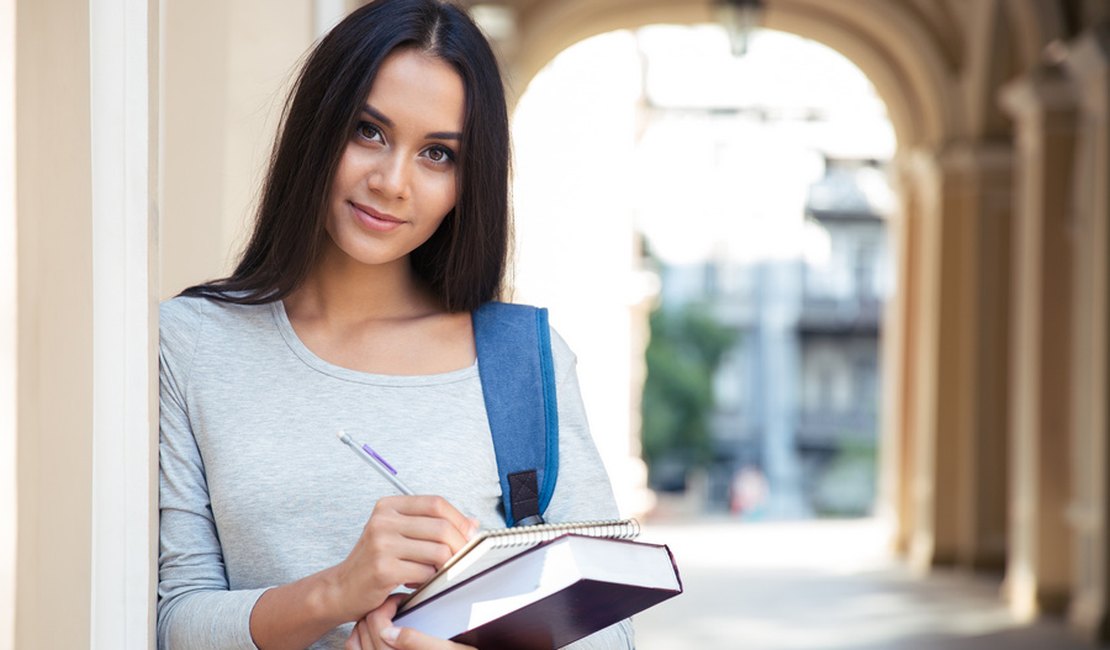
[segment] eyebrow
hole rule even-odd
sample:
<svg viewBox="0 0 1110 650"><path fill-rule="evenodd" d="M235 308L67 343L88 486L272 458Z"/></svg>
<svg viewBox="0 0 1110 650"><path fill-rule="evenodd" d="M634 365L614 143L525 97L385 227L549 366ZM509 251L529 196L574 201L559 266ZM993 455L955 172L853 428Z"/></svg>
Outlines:
<svg viewBox="0 0 1110 650"><path fill-rule="evenodd" d="M383 124L390 129L395 127L394 122L379 111L367 104L362 107L362 111ZM424 136L429 139L448 139L461 141L463 134L456 132L430 132Z"/></svg>

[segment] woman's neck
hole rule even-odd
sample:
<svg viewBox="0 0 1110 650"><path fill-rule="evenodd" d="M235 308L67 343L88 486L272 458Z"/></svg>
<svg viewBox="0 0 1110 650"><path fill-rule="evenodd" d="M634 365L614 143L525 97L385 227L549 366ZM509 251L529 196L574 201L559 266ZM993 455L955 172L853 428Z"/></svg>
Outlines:
<svg viewBox="0 0 1110 650"><path fill-rule="evenodd" d="M385 265L365 266L335 251L330 251L303 284L285 299L285 309L294 331L308 349L328 363L353 370L388 375L427 375L453 371L473 365L475 356L473 336L469 313L447 313L431 291L412 273L407 257Z"/></svg>
<svg viewBox="0 0 1110 650"><path fill-rule="evenodd" d="M330 246L318 265L301 286L284 300L287 312L298 319L319 320L348 324L363 321L405 319L426 316L443 311L434 296L413 273L407 257L382 265L363 265Z"/></svg>

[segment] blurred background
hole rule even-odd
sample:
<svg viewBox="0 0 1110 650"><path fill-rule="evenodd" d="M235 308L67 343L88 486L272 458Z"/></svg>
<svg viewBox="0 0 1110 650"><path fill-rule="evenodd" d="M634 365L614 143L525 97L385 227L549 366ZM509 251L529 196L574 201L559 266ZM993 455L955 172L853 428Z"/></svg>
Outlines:
<svg viewBox="0 0 1110 650"><path fill-rule="evenodd" d="M935 648L1087 648L1110 642L1109 445L1110 4L1099 0L504 0L466 3L496 46L513 104L516 240L512 299L550 307L553 324L574 348L591 427L624 514L644 520L646 539L670 544L685 578L686 594L637 617L639 648L882 649ZM15 267L0 287L0 379L13 385L0 458L10 458L0 518L0 633L0 639L41 639L65 579L97 565L97 502L74 506L64 495L96 485L96 470L78 456L57 462L43 438L96 446L95 404L117 404L98 382L93 303L81 299L66 328L43 327L87 289L84 269L110 252L86 217L104 180L94 172L98 137L124 139L93 127L93 145L72 146L59 131L81 136L106 74L94 65L112 17L135 39L123 68L150 80L126 106L147 117L143 167L150 232L124 231L148 240L147 294L163 299L198 281L227 274L244 241L285 93L307 48L359 2L352 0L122 0L110 2L3 0L0 43L12 55L0 75L0 150L0 255ZM78 648L108 618L95 569L86 589L66 596L82 614L64 628ZM78 408L60 416L50 406L76 395ZM68 575L42 558L70 557Z"/></svg>

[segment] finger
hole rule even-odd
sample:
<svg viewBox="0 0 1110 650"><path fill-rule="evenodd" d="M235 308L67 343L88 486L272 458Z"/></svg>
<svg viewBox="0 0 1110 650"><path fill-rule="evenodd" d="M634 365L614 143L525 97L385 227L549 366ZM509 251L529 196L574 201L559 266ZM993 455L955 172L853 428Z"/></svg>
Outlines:
<svg viewBox="0 0 1110 650"><path fill-rule="evenodd" d="M444 545L449 553L453 553L466 544L469 538L467 533L461 533L453 523L441 518L422 516L406 516L399 524L399 531L405 538L439 543Z"/></svg>
<svg viewBox="0 0 1110 650"><path fill-rule="evenodd" d="M388 598L377 608L366 616L364 620L367 624L367 628L373 638L374 643L373 650L389 650L390 646L386 642L381 635L381 630L390 626L392 617L395 615L398 604L403 597L400 593Z"/></svg>
<svg viewBox="0 0 1110 650"><path fill-rule="evenodd" d="M406 538L404 544L397 549L397 557L402 560L428 565L437 569L445 564L454 554L453 549L445 543L434 541L426 541L420 538Z"/></svg>
<svg viewBox="0 0 1110 650"><path fill-rule="evenodd" d="M403 602L407 596L406 594L399 594L391 594L377 610L379 612L384 616L387 621L392 621L396 614L401 602Z"/></svg>
<svg viewBox="0 0 1110 650"><path fill-rule="evenodd" d="M476 527L476 522L463 514L441 496L431 495L420 495L416 496L403 496L385 497L378 502L400 513L412 516L423 516L447 520L454 526L465 541Z"/></svg>
<svg viewBox="0 0 1110 650"><path fill-rule="evenodd" d="M377 550L397 554L399 542L406 547L411 540L440 544L444 547L429 554L430 547L424 547L425 554L410 558L440 564L467 543L468 538L461 534L452 523L444 519L420 515L411 515L388 510L375 512L369 519L363 537L372 538L381 547ZM442 552L447 557L437 558Z"/></svg>
<svg viewBox="0 0 1110 650"><path fill-rule="evenodd" d="M357 630L357 624L355 625L344 645L344 650L363 650Z"/></svg>
<svg viewBox="0 0 1110 650"><path fill-rule="evenodd" d="M380 636L377 632L368 622L366 618L358 620L355 629L356 635L363 650L384 650L387 646L381 643Z"/></svg>
<svg viewBox="0 0 1110 650"><path fill-rule="evenodd" d="M391 648L399 650L454 650L473 649L468 646L437 638L417 631L411 628L401 628L390 626L381 631L380 636Z"/></svg>
<svg viewBox="0 0 1110 650"><path fill-rule="evenodd" d="M376 578L381 584L388 585L388 591L393 590L396 586L411 584L422 584L434 576L437 570L433 564L394 557L375 563L379 567L374 571Z"/></svg>

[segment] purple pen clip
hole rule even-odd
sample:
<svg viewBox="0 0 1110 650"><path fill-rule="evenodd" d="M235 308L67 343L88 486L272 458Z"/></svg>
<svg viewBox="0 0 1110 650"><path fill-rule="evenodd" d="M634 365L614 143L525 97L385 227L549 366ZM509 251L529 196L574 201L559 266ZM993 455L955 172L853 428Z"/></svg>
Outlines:
<svg viewBox="0 0 1110 650"><path fill-rule="evenodd" d="M395 476L397 475L397 471L382 457L367 444L362 445L363 450L369 454L386 468L389 472Z"/></svg>

